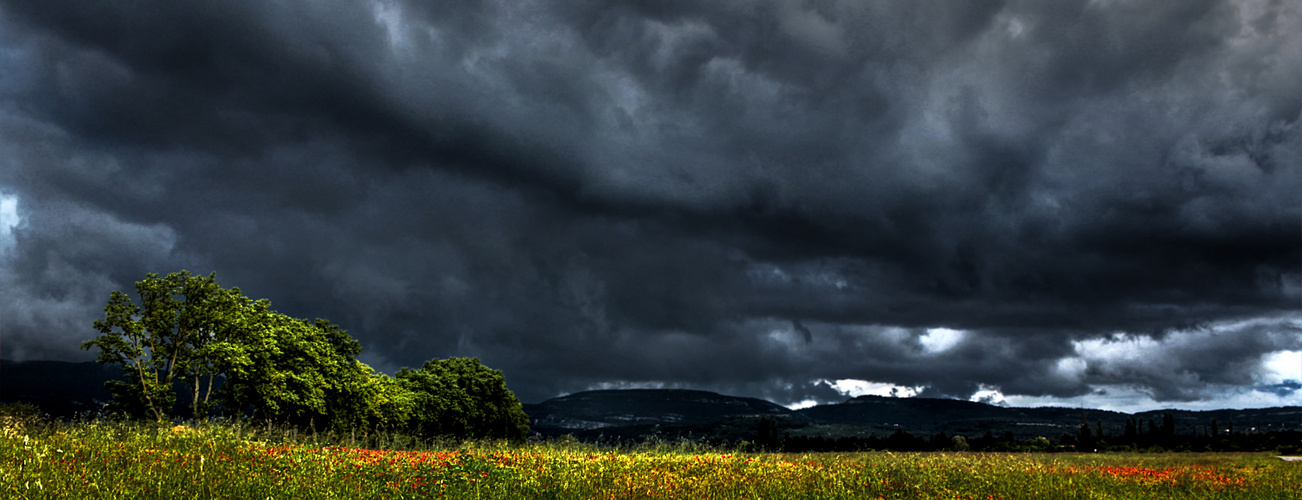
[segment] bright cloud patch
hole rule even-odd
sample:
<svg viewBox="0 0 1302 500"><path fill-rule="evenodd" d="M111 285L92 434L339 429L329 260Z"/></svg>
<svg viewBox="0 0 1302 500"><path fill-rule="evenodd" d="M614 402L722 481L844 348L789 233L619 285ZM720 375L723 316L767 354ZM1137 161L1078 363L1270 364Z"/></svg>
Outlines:
<svg viewBox="0 0 1302 500"><path fill-rule="evenodd" d="M815 400L811 399L804 400L786 405L788 409L794 410L798 410L815 406L819 404L819 402Z"/></svg>
<svg viewBox="0 0 1302 500"><path fill-rule="evenodd" d="M1262 381L1266 383L1281 383L1289 381L1302 381L1302 351L1280 351L1264 355L1262 363Z"/></svg>
<svg viewBox="0 0 1302 500"><path fill-rule="evenodd" d="M919 338L919 342L927 353L934 354L946 351L958 344L965 338L967 332L945 328L932 328L927 330L927 333Z"/></svg>
<svg viewBox="0 0 1302 500"><path fill-rule="evenodd" d="M21 222L17 209L17 198L10 195L0 194L0 253L6 250L14 245L13 229L19 226Z"/></svg>
<svg viewBox="0 0 1302 500"><path fill-rule="evenodd" d="M1107 338L1086 340L1074 342L1075 352L1087 362L1091 361L1113 363L1147 363L1154 360L1150 358L1159 357L1160 352L1168 348L1174 341L1163 344L1148 336L1134 336L1123 334L1117 334Z"/></svg>
<svg viewBox="0 0 1302 500"><path fill-rule="evenodd" d="M981 385L979 390L970 397L970 401L1003 406L1007 406L1007 398L996 388Z"/></svg>
<svg viewBox="0 0 1302 500"><path fill-rule="evenodd" d="M1159 337L1141 334L1117 333L1101 338L1073 341L1074 355L1057 359L1046 380L1056 380L1065 386L1081 384L1089 388L1090 393L1068 398L1011 394L1005 400L1016 406L1079 406L1126 411L1148 410L1156 408L1210 409L1220 407L1262 407L1297 405L1302 383L1302 351L1297 350L1299 323L1296 316L1290 316L1219 322L1201 328L1169 332ZM985 396L980 392L973 400Z"/></svg>
<svg viewBox="0 0 1302 500"><path fill-rule="evenodd" d="M1088 366L1087 362L1083 359L1078 357L1072 357L1070 358L1062 358L1057 361L1055 368L1055 374L1064 379L1071 380L1078 380L1083 377Z"/></svg>
<svg viewBox="0 0 1302 500"><path fill-rule="evenodd" d="M851 397L870 395L893 397L911 397L921 392L923 386L902 386L892 384L853 379L840 379L833 382L823 381L842 394Z"/></svg>

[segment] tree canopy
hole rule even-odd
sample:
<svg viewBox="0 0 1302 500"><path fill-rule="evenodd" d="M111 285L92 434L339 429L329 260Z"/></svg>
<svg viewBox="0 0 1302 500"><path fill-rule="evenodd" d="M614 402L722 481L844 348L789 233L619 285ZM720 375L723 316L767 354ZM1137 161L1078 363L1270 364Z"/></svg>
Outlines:
<svg viewBox="0 0 1302 500"><path fill-rule="evenodd" d="M167 419L183 409L198 417L214 414L308 426L344 429L382 429L465 438L522 438L528 433L528 420L501 372L482 365L478 359L460 358L427 361L420 369L401 369L395 378L378 372L356 359L363 347L342 328L324 319L309 321L274 312L268 300L250 300L238 288L222 289L213 273L205 277L182 271L162 277L152 273L136 284L139 306L124 292L113 291L105 308L105 318L93 323L100 336L82 343L84 349L98 348L99 363L122 365L128 378L108 383L114 397L108 409L138 418ZM188 391L189 406L177 408L177 389Z"/></svg>
<svg viewBox="0 0 1302 500"><path fill-rule="evenodd" d="M502 372L483 366L477 358L453 358L427 361L420 369L402 369L395 375L402 387L413 393L414 412L409 426L419 434L453 435L480 438L502 438L521 439L528 434L529 420L517 398L508 390Z"/></svg>
<svg viewBox="0 0 1302 500"><path fill-rule="evenodd" d="M223 339L231 330L233 318L247 303L237 288L223 289L216 283L215 274L207 277L196 276L184 271L161 277L152 273L135 285L141 304L136 305L126 293L113 291L105 308L105 319L94 321L94 327L101 335L82 344L83 349L99 348L98 362L104 364L120 364L127 370L128 380L109 384L114 397L111 408L133 416L162 418L172 413L176 400L173 384L186 383L192 387L190 409L196 414L204 414L216 373L213 357L208 355L208 344ZM206 379L208 391L200 398L201 382Z"/></svg>

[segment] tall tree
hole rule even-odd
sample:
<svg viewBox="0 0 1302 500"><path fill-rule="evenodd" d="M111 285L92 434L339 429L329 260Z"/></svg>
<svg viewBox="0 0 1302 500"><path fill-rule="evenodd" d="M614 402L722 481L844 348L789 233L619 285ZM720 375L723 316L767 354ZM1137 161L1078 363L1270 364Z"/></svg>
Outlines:
<svg viewBox="0 0 1302 500"><path fill-rule="evenodd" d="M1093 446L1094 442L1094 437L1091 433L1089 425L1085 422L1081 422L1078 433L1078 442L1082 448L1089 448Z"/></svg>
<svg viewBox="0 0 1302 500"><path fill-rule="evenodd" d="M219 399L230 414L237 417L248 411L255 417L291 423L324 423L372 421L379 418L341 414L348 408L373 408L378 403L362 402L351 406L335 404L349 398L358 399L360 393L387 394L390 401L397 383L382 384L371 379L377 374L355 360L362 346L343 329L321 318L312 323L272 311L267 300L254 301L242 295L238 288L222 289L213 274L205 277L182 271L162 277L152 273L135 285L141 303L139 307L122 291L112 292L103 319L93 323L100 336L82 343L84 349L99 348L99 363L123 365L127 372L127 380L108 383L114 397L110 408L137 417L164 419L171 415L177 401L175 386L185 386L189 393L189 408L194 416L204 416ZM226 378L223 387L214 394L217 379Z"/></svg>
<svg viewBox="0 0 1302 500"><path fill-rule="evenodd" d="M183 271L162 277L151 273L135 284L141 305L136 305L126 293L113 291L105 308L105 317L93 323L100 336L82 343L82 349L99 348L97 361L103 364L121 364L128 373L128 381L111 383L108 387L114 394L113 408L135 416L163 419L171 413L176 401L173 385L181 381L193 386L190 408L196 415L204 412L211 390L200 399L200 379L207 377L210 389L216 372L201 354L206 345L214 340L225 328L223 323L231 305L240 303L239 290L224 290L216 283L215 274L204 277Z"/></svg>

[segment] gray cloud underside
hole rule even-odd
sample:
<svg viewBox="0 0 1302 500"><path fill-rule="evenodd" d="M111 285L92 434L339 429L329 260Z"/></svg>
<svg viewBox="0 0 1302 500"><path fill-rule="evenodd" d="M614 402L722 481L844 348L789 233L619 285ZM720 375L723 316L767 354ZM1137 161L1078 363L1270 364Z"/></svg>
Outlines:
<svg viewBox="0 0 1302 500"><path fill-rule="evenodd" d="M1263 354L1302 348L1299 338L1299 129L1302 14L1293 2L823 2L577 2L145 1L1 0L0 5L0 193L17 198L22 220L3 256L6 352L21 357L70 357L112 289L127 289L147 272L207 271L292 315L330 317L362 340L369 360L386 369L452 355L474 355L503 370L522 400L536 400L602 383L633 381L718 389L791 401L837 397L812 379L854 378L927 388L925 394L966 397L983 386L1031 396L1080 396L1107 384L1139 387L1161 402L1215 398L1221 389L1256 385ZM1166 343L1162 359L1086 358L1082 344L1117 341L1114 333ZM917 342L933 326L970 332L949 351L930 353ZM1067 357L1088 362L1084 370L1062 371Z"/></svg>

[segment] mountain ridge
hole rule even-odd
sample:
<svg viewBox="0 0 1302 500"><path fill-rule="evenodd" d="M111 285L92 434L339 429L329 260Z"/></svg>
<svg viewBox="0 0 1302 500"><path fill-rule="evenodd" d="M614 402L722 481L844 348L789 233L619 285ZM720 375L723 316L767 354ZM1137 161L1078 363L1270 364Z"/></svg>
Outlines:
<svg viewBox="0 0 1302 500"><path fill-rule="evenodd" d="M582 440L616 439L631 440L652 437L708 436L720 440L745 440L760 418L768 417L792 436L851 437L879 436L901 431L922 435L941 433L972 435L992 434L1023 439L1041 436L1057 438L1062 434L1077 434L1083 424L1108 436L1124 433L1128 418L1144 433L1149 422L1155 423L1170 414L1177 433L1190 435L1210 432L1211 424L1235 426L1244 431L1261 432L1302 428L1302 406L1239 409L1193 410L1166 409L1132 413L1098 409L1061 407L1002 407L979 402L936 398L896 398L881 396L861 396L834 403L793 410L762 399L731 396L705 391L674 389L627 389L583 391L524 406L536 432L544 436L571 435ZM698 408L692 419L665 408L685 404L674 397L691 398Z"/></svg>

